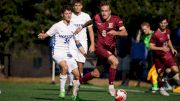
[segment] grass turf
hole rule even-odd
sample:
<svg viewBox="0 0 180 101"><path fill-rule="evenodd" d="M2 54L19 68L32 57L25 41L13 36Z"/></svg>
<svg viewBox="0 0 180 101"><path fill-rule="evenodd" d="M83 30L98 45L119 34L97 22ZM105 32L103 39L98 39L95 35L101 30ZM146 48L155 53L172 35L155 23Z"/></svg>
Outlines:
<svg viewBox="0 0 180 101"><path fill-rule="evenodd" d="M2 82L4 83L0 83L0 88L1 92L0 97L0 101L71 101L69 96L66 96L64 100L58 98L59 89L59 85L58 84L54 85L49 84L37 83L6 83ZM147 88L127 87L121 87L121 88L126 90L128 94L127 95L127 101L179 101L180 99L180 95L176 94L172 94L168 97L166 97L162 96L157 93L156 94L152 94L149 92L148 92ZM103 86L102 86L83 85L82 85L79 93L80 97L83 101L114 101L114 98L109 96L107 93L107 87Z"/></svg>

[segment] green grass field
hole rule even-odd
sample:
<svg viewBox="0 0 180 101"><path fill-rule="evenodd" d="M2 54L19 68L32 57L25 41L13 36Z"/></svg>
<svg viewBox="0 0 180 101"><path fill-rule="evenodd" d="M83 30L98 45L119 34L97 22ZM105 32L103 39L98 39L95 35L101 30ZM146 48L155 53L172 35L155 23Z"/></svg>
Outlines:
<svg viewBox="0 0 180 101"><path fill-rule="evenodd" d="M58 98L59 89L59 85L57 84L54 85L45 83L10 83L2 82L4 83L0 83L0 88L1 92L0 97L0 101L71 101L69 96L65 96L67 97L63 100ZM180 101L180 95L176 94L172 94L168 97L166 97L162 96L157 93L156 94L152 94L148 92L147 88L128 87L120 87L126 90L128 94L127 95L127 101ZM84 101L114 101L114 98L109 96L107 93L107 87L98 86L86 85L82 85L80 91L80 98Z"/></svg>

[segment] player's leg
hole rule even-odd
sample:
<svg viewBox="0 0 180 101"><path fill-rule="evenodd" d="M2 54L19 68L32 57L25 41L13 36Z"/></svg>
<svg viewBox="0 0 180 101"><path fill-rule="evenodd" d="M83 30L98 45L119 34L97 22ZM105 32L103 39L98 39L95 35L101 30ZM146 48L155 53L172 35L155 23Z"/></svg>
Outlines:
<svg viewBox="0 0 180 101"><path fill-rule="evenodd" d="M171 70L170 75L174 81L175 81L178 86L180 86L180 77L179 70L178 66L174 66L176 65L172 66L171 65Z"/></svg>
<svg viewBox="0 0 180 101"><path fill-rule="evenodd" d="M80 77L83 77L83 70L84 64L86 60L86 59L83 55L79 50L75 51L77 52L76 55L72 55L74 56L76 60L78 65L78 69L80 73ZM82 41L82 45L83 51L84 49L86 54L87 52L87 41L83 42ZM70 95L72 94L72 87L70 84L68 87L67 94ZM73 82L73 76L71 72L70 74L72 75L69 75L69 80L71 85Z"/></svg>
<svg viewBox="0 0 180 101"><path fill-rule="evenodd" d="M166 66L164 62L161 62L163 61L159 58L154 58L154 61L153 61L155 65L158 75L157 82L158 80L159 93L164 96L169 96L169 93L165 90L163 86L164 84L164 80L163 79L166 68Z"/></svg>
<svg viewBox="0 0 180 101"><path fill-rule="evenodd" d="M72 72L74 76L73 85L72 98L73 101L77 101L79 99L78 94L79 89L80 85L79 78L80 78L80 74L78 68L75 68Z"/></svg>
<svg viewBox="0 0 180 101"><path fill-rule="evenodd" d="M116 75L118 63L119 63L118 59L113 55L112 55L108 57L108 60L111 64L109 70L109 92L112 97L113 95L114 97L115 93L114 83Z"/></svg>
<svg viewBox="0 0 180 101"><path fill-rule="evenodd" d="M164 75L163 77L164 73L165 72L159 72L158 70L158 80L157 78L158 81L159 91L161 95L165 96L169 96L169 94L165 89L163 86L164 82L163 79Z"/></svg>
<svg viewBox="0 0 180 101"><path fill-rule="evenodd" d="M90 80L94 78L99 78L101 73L104 71L104 67L101 66L102 62L104 62L108 60L103 60L99 58L98 58L96 66L94 70L85 74L81 79L80 77L80 82L81 84L85 83Z"/></svg>
<svg viewBox="0 0 180 101"><path fill-rule="evenodd" d="M83 69L84 63L82 62L77 62L80 74L80 77L83 77Z"/></svg>
<svg viewBox="0 0 180 101"><path fill-rule="evenodd" d="M72 73L71 73L69 74L68 75L69 81L69 85L67 91L67 95L71 95L72 93L73 84L72 86L74 78L74 77ZM79 71L80 75L81 78L83 75L83 63L79 62L77 62L78 66L78 69L77 70Z"/></svg>
<svg viewBox="0 0 180 101"><path fill-rule="evenodd" d="M104 67L97 66L94 70L86 74L81 78L80 77L80 82L81 84L85 83L90 80L94 78L96 78L100 77L100 75L104 69L102 68Z"/></svg>
<svg viewBox="0 0 180 101"><path fill-rule="evenodd" d="M75 76L71 73L68 74L69 83L67 91L67 95L71 95L72 93L73 83L74 77Z"/></svg>
<svg viewBox="0 0 180 101"><path fill-rule="evenodd" d="M65 60L61 61L59 64L61 69L60 78L60 91L59 96L60 98L64 98L65 96L65 86L67 78L67 72L68 68L67 64Z"/></svg>
<svg viewBox="0 0 180 101"><path fill-rule="evenodd" d="M78 71L77 61L76 63L75 59L70 59L66 61L68 61L68 65L69 69L68 67L68 72L73 74L74 78L73 83L72 99L73 101L77 101L78 99L78 92L80 84L79 80L80 76L79 69Z"/></svg>

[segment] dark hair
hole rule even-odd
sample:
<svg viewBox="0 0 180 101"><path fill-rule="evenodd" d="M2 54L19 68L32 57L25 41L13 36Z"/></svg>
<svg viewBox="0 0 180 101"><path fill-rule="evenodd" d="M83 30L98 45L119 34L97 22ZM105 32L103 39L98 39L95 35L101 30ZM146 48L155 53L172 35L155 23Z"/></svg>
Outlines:
<svg viewBox="0 0 180 101"><path fill-rule="evenodd" d="M165 16L160 16L158 20L158 23L160 23L164 20L168 20L166 21L169 22L168 18Z"/></svg>
<svg viewBox="0 0 180 101"><path fill-rule="evenodd" d="M73 4L78 3L83 4L83 0L73 0L72 4L75 5Z"/></svg>
<svg viewBox="0 0 180 101"><path fill-rule="evenodd" d="M111 5L110 4L108 1L103 1L100 3L100 7L105 6L109 6L110 10L111 9Z"/></svg>
<svg viewBox="0 0 180 101"><path fill-rule="evenodd" d="M71 6L67 5L64 5L61 9L61 13L63 13L67 10L69 11L73 11L72 10Z"/></svg>

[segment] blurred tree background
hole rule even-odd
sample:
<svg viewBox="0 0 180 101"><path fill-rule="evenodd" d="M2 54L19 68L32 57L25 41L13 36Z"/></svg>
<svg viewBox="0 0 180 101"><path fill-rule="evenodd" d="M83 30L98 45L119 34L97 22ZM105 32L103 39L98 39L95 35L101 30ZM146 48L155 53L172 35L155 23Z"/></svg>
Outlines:
<svg viewBox="0 0 180 101"><path fill-rule="evenodd" d="M52 24L61 20L60 11L61 6L66 4L70 4L72 0L0 0L0 51L11 53L16 53L20 54L25 50L36 48L37 45L43 45L47 47L48 39L44 41L37 40L37 35L40 31L44 30L46 31ZM121 17L130 35L134 36L139 26L142 21L147 21L151 24L153 29L155 30L157 25L156 19L159 15L163 15L167 16L170 20L169 27L173 30L175 30L180 22L180 0L108 0L112 6L112 12L117 15ZM101 0L84 0L84 11L88 13L92 16L98 13L98 7Z"/></svg>

